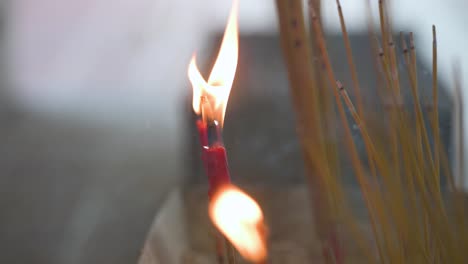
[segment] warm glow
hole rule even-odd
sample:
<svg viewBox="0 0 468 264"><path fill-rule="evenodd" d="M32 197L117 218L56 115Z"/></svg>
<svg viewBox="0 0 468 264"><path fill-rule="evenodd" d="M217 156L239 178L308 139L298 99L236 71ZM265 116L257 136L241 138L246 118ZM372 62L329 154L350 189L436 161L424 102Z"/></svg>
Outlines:
<svg viewBox="0 0 468 264"><path fill-rule="evenodd" d="M264 261L267 256L267 252L265 234L264 218L261 209L257 203L244 192L236 187L230 185L219 190L210 203L209 213L212 220L215 225L227 238L246 260L256 263Z"/></svg>
<svg viewBox="0 0 468 264"><path fill-rule="evenodd" d="M197 68L195 55L193 56L188 69L188 76L193 88L193 108L196 114L201 114L201 97L204 96L208 99L213 110L213 114L212 118L216 120L221 124L223 123L226 108L229 95L233 82L237 66L238 56L238 25L237 21L238 13L238 1L234 0L228 23L226 27L222 43L218 55L207 82L205 80Z"/></svg>

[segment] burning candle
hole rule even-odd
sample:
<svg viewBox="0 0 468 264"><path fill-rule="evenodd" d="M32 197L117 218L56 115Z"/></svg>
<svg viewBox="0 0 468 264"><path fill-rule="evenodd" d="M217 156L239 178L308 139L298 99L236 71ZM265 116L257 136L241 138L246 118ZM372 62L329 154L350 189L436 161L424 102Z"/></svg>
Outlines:
<svg viewBox="0 0 468 264"><path fill-rule="evenodd" d="M188 76L193 88L193 110L198 116L197 127L199 132L202 148L202 156L205 168L210 184L210 196L218 187L230 182L229 174L227 164L226 152L222 142L221 135L227 103L234 79L237 66L238 56L238 33L237 18L238 2L234 1L229 19L218 55L207 82L205 80L196 66L196 55L193 56L188 68Z"/></svg>
<svg viewBox="0 0 468 264"><path fill-rule="evenodd" d="M217 58L207 81L202 76L196 65L196 55L193 56L188 68L188 76L193 88L193 110L198 115L197 125L202 151L202 159L209 182L209 195L210 199L209 212L211 219L215 225L245 259L257 263L265 260L267 255L262 211L257 203L244 192L231 184L227 162L227 155L222 140L222 130L227 103L234 79L238 60L238 27L237 23L238 11L238 1L234 0L231 11ZM219 256L223 254L218 251Z"/></svg>

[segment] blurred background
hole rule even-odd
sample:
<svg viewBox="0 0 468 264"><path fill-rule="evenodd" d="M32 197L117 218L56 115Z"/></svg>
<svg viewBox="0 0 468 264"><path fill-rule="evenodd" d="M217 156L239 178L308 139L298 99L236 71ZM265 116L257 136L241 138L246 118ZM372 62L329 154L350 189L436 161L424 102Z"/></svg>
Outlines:
<svg viewBox="0 0 468 264"><path fill-rule="evenodd" d="M185 165L186 139L189 111L186 98L192 96L185 71L192 53L197 51L203 59L211 52L213 36L223 31L231 5L231 0L206 0L200 1L178 0L5 0L0 3L0 50L1 54L0 83L0 153L0 263L136 263L150 226L163 198L171 188L182 182L190 167ZM440 78L443 85L451 92L453 63L458 62L462 67L462 78L468 81L468 54L463 49L468 46L466 31L468 2L461 0L391 0L390 4L395 30L415 31L420 60L430 69L431 53L431 24L438 25ZM240 0L240 33L245 36L273 35L277 33L276 9L273 0L244 1ZM367 31L365 20L365 0L344 0L342 4L350 34L360 34ZM323 0L322 19L329 35L340 31L335 0ZM378 1L371 0L374 10ZM226 127L230 121L227 113Z"/></svg>

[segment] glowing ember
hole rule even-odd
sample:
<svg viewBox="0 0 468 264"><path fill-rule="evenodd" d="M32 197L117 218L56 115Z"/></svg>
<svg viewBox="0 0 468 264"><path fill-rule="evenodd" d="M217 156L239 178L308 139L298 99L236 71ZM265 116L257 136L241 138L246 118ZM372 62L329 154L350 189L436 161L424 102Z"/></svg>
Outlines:
<svg viewBox="0 0 468 264"><path fill-rule="evenodd" d="M238 1L234 0L229 19L217 58L207 82L205 80L196 66L196 55L193 56L188 69L188 75L193 87L193 108L196 114L201 114L201 98L205 96L213 110L213 119L218 121L222 125L229 95L236 71L238 58L238 27L237 23L238 11Z"/></svg>
<svg viewBox="0 0 468 264"><path fill-rule="evenodd" d="M230 185L219 190L210 203L209 211L210 217L216 226L227 238L245 259L257 263L266 259L267 255L266 241L265 236L266 236L263 213L259 205L250 197L247 194L236 187Z"/></svg>

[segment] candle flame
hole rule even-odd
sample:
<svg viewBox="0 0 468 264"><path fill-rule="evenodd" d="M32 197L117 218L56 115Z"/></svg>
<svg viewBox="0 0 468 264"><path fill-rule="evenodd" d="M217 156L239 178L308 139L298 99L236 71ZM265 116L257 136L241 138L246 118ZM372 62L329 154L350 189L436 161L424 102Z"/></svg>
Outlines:
<svg viewBox="0 0 468 264"><path fill-rule="evenodd" d="M238 56L238 1L234 0L230 15L224 34L221 46L217 58L209 76L208 81L204 79L196 65L196 55L193 56L188 68L188 76L193 88L193 108L196 114L201 115L201 98L206 97L213 111L211 118L217 121L222 125L224 120L224 117L228 99L233 82L237 66Z"/></svg>
<svg viewBox="0 0 468 264"><path fill-rule="evenodd" d="M245 259L252 262L257 263L264 261L267 257L266 236L266 228L264 224L264 219L262 211L257 202L240 189L232 185L228 185L220 189L210 202L209 214L216 227L220 230Z"/></svg>

